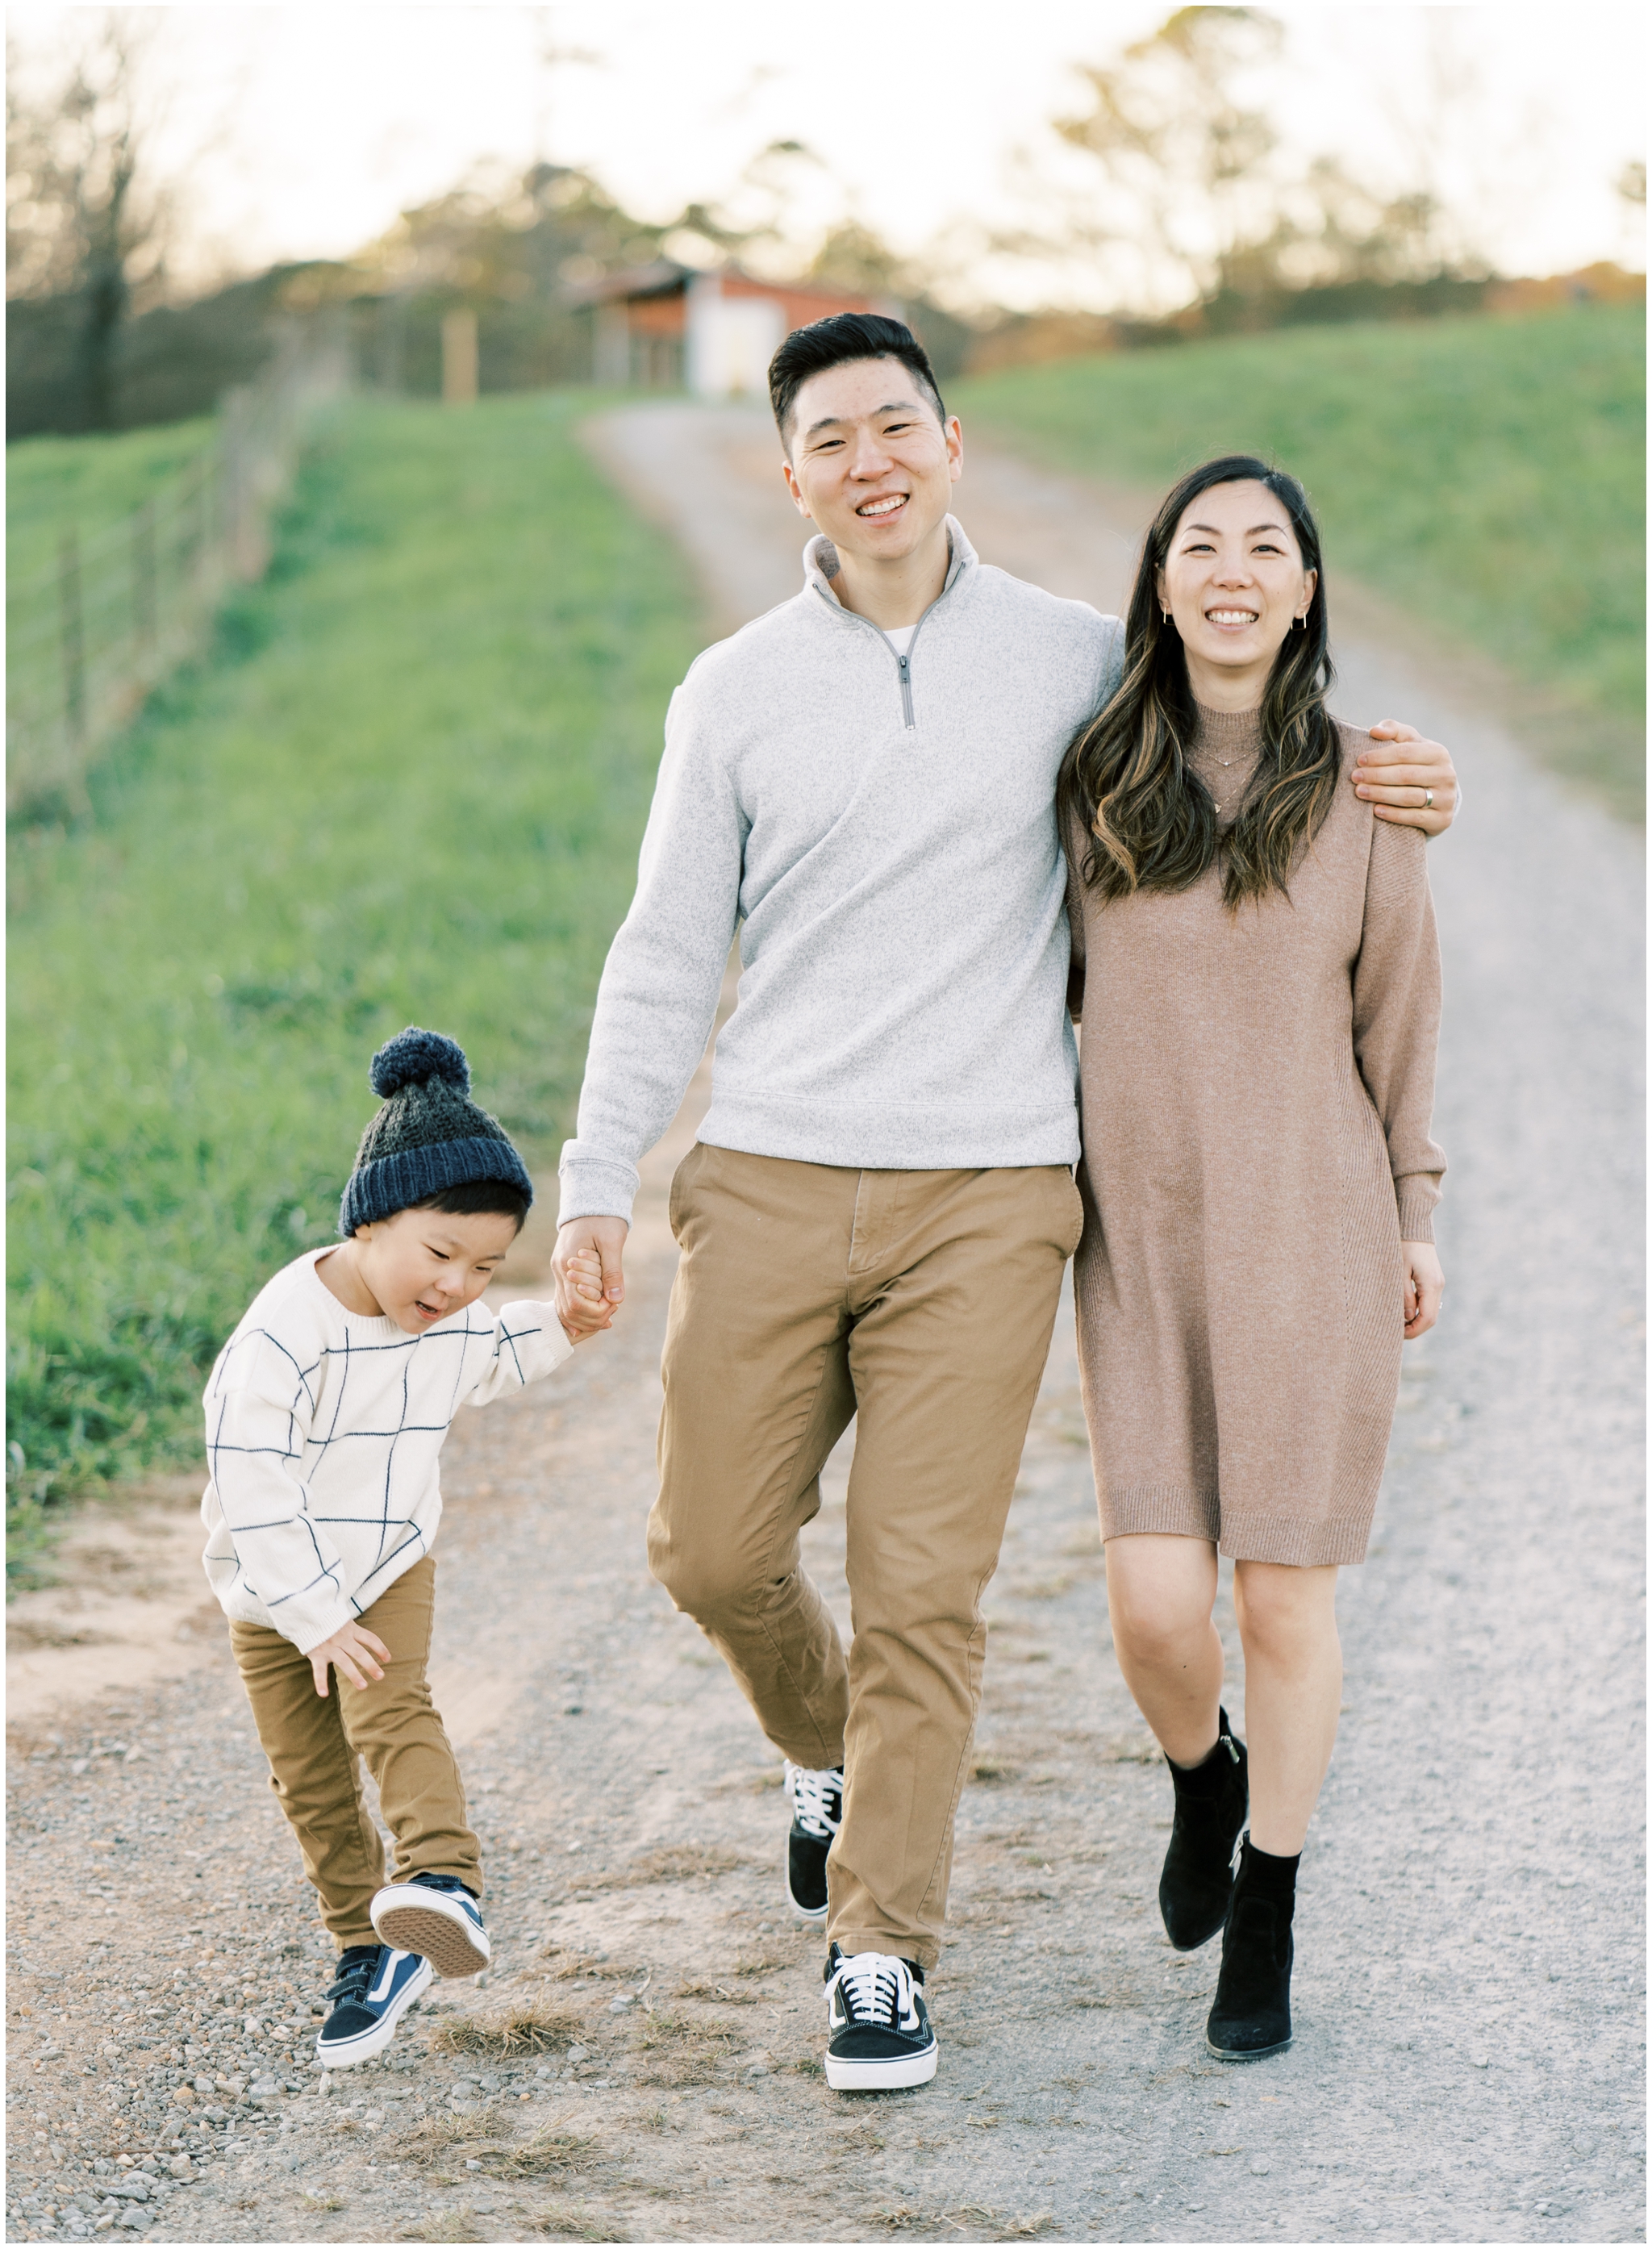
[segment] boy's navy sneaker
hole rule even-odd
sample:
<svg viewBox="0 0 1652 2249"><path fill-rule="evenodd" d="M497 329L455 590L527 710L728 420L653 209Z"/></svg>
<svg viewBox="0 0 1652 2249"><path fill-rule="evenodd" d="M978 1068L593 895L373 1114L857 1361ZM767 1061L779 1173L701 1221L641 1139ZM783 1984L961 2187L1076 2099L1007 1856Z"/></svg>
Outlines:
<svg viewBox="0 0 1652 2249"><path fill-rule="evenodd" d="M421 1954L443 1977L467 1977L487 1967L491 1957L491 1947L479 1905L474 1895L454 1876L420 1872L405 1883L394 1883L380 1890L371 1902L370 1916L376 1933L386 1944Z"/></svg>
<svg viewBox="0 0 1652 2249"><path fill-rule="evenodd" d="M844 1780L843 1768L815 1770L798 1767L788 1760L785 1766L785 1787L793 1814L788 1844L787 1892L790 1906L801 1916L815 1922L824 1921L828 1908L827 1858L841 1823Z"/></svg>
<svg viewBox="0 0 1652 2249"><path fill-rule="evenodd" d="M433 1973L428 1961L416 1955L381 1944L350 1947L340 1956L337 1977L326 1996L335 2004L318 2035L316 2051L322 2067L350 2067L375 2057L389 2045L403 2013L430 1986Z"/></svg>
<svg viewBox="0 0 1652 2249"><path fill-rule="evenodd" d="M829 2040L824 2068L829 2087L841 2090L898 2089L929 2081L936 2073L938 2049L923 1998L924 1970L916 1962L871 1951L846 1957L834 1942L826 1964Z"/></svg>

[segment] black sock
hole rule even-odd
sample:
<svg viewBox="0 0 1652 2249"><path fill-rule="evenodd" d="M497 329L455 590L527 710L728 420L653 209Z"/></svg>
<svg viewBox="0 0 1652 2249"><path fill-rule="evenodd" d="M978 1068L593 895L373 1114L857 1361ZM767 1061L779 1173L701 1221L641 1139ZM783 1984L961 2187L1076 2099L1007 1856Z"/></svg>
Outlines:
<svg viewBox="0 0 1652 2249"><path fill-rule="evenodd" d="M1248 1838L1244 1847L1243 1887L1251 1895L1290 1905L1294 1900L1300 1855L1277 1856L1261 1851Z"/></svg>

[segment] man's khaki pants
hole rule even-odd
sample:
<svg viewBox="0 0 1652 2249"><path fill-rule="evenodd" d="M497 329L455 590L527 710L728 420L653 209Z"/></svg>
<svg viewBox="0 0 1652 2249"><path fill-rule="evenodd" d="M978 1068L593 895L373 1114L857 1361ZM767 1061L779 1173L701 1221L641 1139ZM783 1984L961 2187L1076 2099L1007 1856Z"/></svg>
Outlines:
<svg viewBox="0 0 1652 2249"><path fill-rule="evenodd" d="M803 1767L847 1766L843 1819L829 1862L829 1936L850 1952L875 1949L934 1964L945 1913L954 1819L980 1700L986 1633L979 1602L996 1565L1027 1426L1047 1355L1063 1269L1083 1227L1080 1198L1065 1168L855 1172L699 1145L684 1160L672 1184L671 1225L682 1251L664 1351L660 1493L648 1528L650 1570L722 1652L774 1747ZM846 1531L854 1640L847 1661L826 1604L800 1566L800 1530L820 1508L819 1473L836 1441L858 1414Z"/></svg>
<svg viewBox="0 0 1652 2249"><path fill-rule="evenodd" d="M391 1652L382 1679L355 1689L334 1668L327 1697L316 1695L309 1658L273 1629L243 1622L231 1624L231 1645L271 1771L271 1784L300 1846L306 1874L320 1895L323 1922L341 1949L377 1943L368 1909L387 1876L381 1837L361 1797L358 1759L364 1759L378 1788L382 1815L396 1841L396 1879L426 1872L454 1875L479 1896L482 1888L479 1844L467 1825L465 1793L453 1752L431 1700L426 1675L433 1620L436 1563L428 1554L395 1581L359 1619Z"/></svg>

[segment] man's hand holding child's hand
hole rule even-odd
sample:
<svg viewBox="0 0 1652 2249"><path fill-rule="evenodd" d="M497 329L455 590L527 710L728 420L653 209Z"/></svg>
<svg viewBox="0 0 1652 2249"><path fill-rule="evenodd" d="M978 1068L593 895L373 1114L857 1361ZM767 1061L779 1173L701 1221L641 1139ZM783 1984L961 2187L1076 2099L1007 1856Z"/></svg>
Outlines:
<svg viewBox="0 0 1652 2249"><path fill-rule="evenodd" d="M369 1678L376 1682L383 1676L382 1665L391 1661L390 1651L377 1636L353 1620L327 1640L308 1651L317 1695L324 1698L328 1695L328 1666L336 1665L343 1677L357 1688L365 1688Z"/></svg>
<svg viewBox="0 0 1652 2249"><path fill-rule="evenodd" d="M606 1307L602 1283L602 1265L595 1252L568 1259L565 1275L558 1274L558 1317L570 1342L576 1345L611 1324L612 1311ZM573 1317L564 1315L561 1309L565 1292L582 1306L598 1315L595 1325L584 1324Z"/></svg>
<svg viewBox="0 0 1652 2249"><path fill-rule="evenodd" d="M595 1216L570 1221L560 1228L553 1262L557 1315L566 1333L575 1345L609 1328L624 1294L622 1264L623 1248L629 1228L624 1220Z"/></svg>

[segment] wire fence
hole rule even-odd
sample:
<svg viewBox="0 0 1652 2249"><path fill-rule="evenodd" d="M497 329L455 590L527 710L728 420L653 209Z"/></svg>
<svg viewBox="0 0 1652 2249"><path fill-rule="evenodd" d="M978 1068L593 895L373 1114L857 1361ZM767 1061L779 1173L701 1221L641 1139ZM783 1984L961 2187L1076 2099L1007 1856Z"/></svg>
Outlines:
<svg viewBox="0 0 1652 2249"><path fill-rule="evenodd" d="M7 812L84 811L86 774L98 756L164 677L202 644L221 602L233 586L258 579L269 561L271 515L292 480L306 430L318 408L349 382L349 354L341 329L291 334L259 380L224 395L211 439L172 479L122 520L84 540L72 525L62 534L56 564L7 587Z"/></svg>

